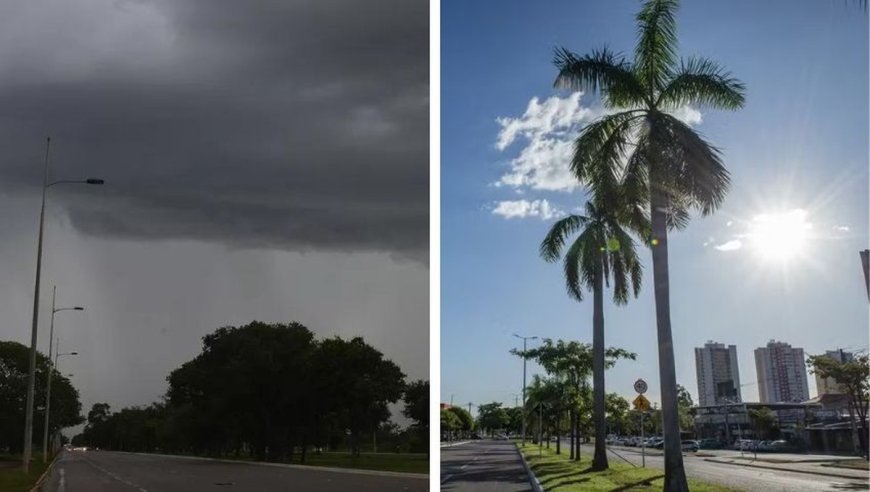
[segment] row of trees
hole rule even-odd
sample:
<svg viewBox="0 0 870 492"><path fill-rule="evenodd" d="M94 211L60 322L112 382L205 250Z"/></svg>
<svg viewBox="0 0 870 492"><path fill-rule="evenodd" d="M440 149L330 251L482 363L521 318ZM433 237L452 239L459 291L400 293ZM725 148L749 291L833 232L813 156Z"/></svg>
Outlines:
<svg viewBox="0 0 870 492"><path fill-rule="evenodd" d="M428 381L407 382L400 368L358 337L347 340L338 337L316 340L312 332L299 323L269 324L256 321L241 327L224 327L203 338L203 350L198 356L173 371L167 378L169 385L164 401L145 407L126 408L114 414L105 403L95 404L89 413L84 431L73 442L102 448L129 451L188 453L213 456L244 455L260 460L292 461L297 450L303 463L308 448L347 448L359 455L364 438L376 448L378 436L395 441L396 429L390 422L390 405L404 398L404 414L414 423L406 434L406 447L421 452L428 450Z"/></svg>
<svg viewBox="0 0 870 492"><path fill-rule="evenodd" d="M688 491L680 444L680 419L671 327L667 232L687 226L693 209L706 216L716 210L725 198L730 180L718 150L702 138L695 130L672 115L684 105L732 110L744 105L744 86L713 61L705 58L678 59L676 21L677 0L646 0L637 16L638 34L633 61L605 48L580 56L562 48L556 52L557 87L599 94L610 113L585 127L576 140L571 170L590 193L585 215L573 215L557 222L541 245L540 253L548 262L564 258L564 272L569 295L579 301L585 289L593 292L593 409L596 444L592 470L608 468L604 446L606 405L604 371L609 362L605 351L603 306L604 288L613 285L613 299L617 304L627 302L630 293L637 295L641 285L642 272L632 233L651 249L652 257L664 441L665 491Z"/></svg>
<svg viewBox="0 0 870 492"><path fill-rule="evenodd" d="M8 453L18 453L22 452L30 349L25 345L11 341L0 341L0 451ZM48 358L41 353L37 352L36 368L35 407L34 415L33 442L40 443L44 428L44 416L46 397L46 389L43 383L50 369L53 377L52 385L49 430L52 436L63 428L80 424L84 420L81 416L81 405L78 392L69 379L52 367ZM40 449L40 445L36 444L35 449Z"/></svg>
<svg viewBox="0 0 870 492"><path fill-rule="evenodd" d="M870 357L866 354L860 354L845 362L839 361L822 354L809 357L807 361L811 373L816 374L825 379L832 378L839 386L841 391L849 396L849 408L851 420L858 420L860 429L858 433L859 446L865 458L870 459L870 452L868 452L868 431L867 422L870 403Z"/></svg>

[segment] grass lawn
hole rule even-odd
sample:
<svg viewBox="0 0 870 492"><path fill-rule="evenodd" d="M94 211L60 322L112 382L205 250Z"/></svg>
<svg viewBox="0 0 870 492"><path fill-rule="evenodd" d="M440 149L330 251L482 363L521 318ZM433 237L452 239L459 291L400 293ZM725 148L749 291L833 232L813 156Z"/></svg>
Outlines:
<svg viewBox="0 0 870 492"><path fill-rule="evenodd" d="M311 453L306 455L306 465L349 468L429 474L429 460L425 454L406 454L400 453L396 454L382 453L384 454L363 453L357 458L348 453L339 453L324 453L319 455Z"/></svg>
<svg viewBox="0 0 870 492"><path fill-rule="evenodd" d="M523 450L528 462L545 491L560 491L564 492L585 491L662 490L664 479L664 472L658 469L634 467L629 464L609 458L609 469L601 472L590 472L591 456L587 453L581 453L581 462L571 462L565 448L560 456L555 454L555 448L543 449L543 455L539 457L538 446L527 445ZM689 487L694 492L728 492L738 490L689 478Z"/></svg>
<svg viewBox="0 0 870 492"><path fill-rule="evenodd" d="M40 455L34 457L30 467L29 473L24 473L21 468L21 456L0 455L0 491L7 492L28 492L40 477L48 466L48 463L42 463Z"/></svg>

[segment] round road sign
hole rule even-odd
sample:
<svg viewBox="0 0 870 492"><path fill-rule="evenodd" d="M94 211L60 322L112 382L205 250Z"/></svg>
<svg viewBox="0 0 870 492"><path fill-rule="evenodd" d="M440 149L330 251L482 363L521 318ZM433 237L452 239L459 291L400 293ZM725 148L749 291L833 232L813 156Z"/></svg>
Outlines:
<svg viewBox="0 0 870 492"><path fill-rule="evenodd" d="M643 379L638 379L634 384L634 388L636 392L640 394L644 394L647 390L648 389L647 384Z"/></svg>

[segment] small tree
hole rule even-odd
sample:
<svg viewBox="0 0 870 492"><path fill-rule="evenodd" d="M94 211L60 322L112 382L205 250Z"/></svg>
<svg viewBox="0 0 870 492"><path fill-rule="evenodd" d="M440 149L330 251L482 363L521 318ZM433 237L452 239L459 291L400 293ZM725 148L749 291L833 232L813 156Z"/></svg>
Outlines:
<svg viewBox="0 0 870 492"><path fill-rule="evenodd" d="M748 410L748 417L757 435L760 439L765 439L769 438L770 434L776 423L775 417L772 411L767 407L760 407L762 408Z"/></svg>
<svg viewBox="0 0 870 492"><path fill-rule="evenodd" d="M831 378L839 384L849 397L850 410L857 416L860 423L859 444L863 455L869 459L868 452L868 431L867 427L868 395L870 391L870 362L867 355L860 355L847 362L841 362L823 354L809 357L807 362L811 373L816 374L823 378Z"/></svg>

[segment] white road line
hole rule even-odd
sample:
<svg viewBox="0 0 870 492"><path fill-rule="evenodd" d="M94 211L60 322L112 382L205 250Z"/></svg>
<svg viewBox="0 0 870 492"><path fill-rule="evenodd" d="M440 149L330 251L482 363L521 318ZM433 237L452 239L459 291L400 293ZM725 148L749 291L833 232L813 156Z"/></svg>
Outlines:
<svg viewBox="0 0 870 492"><path fill-rule="evenodd" d="M443 485L445 483L451 478L452 478L453 475L448 475L442 479L440 483Z"/></svg>
<svg viewBox="0 0 870 492"><path fill-rule="evenodd" d="M65 470L62 468L59 469L60 476L58 488L58 492L65 492Z"/></svg>

